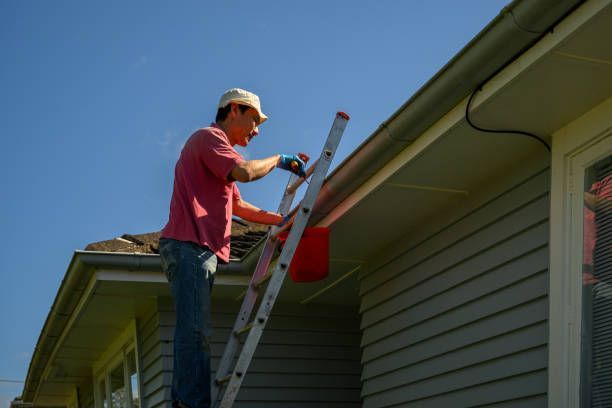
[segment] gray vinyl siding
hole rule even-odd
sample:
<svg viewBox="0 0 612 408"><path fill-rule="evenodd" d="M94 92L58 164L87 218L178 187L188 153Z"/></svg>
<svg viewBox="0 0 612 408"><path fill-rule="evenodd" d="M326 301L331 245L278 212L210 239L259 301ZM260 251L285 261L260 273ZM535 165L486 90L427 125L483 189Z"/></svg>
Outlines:
<svg viewBox="0 0 612 408"><path fill-rule="evenodd" d="M332 307L289 305L276 305L245 379L235 404L235 408L280 407L287 408L312 407L348 408L361 406L360 391L360 345L359 317L357 307L332 306ZM175 319L171 299L159 299L157 312L142 327L142 360L143 407L170 406L170 392L172 373L172 344ZM216 369L241 302L214 302L213 307L212 370Z"/></svg>
<svg viewBox="0 0 612 408"><path fill-rule="evenodd" d="M139 346L140 362L140 379L142 396L141 397L143 408L152 408L165 405L171 399L169 388L166 386L168 381L167 378L172 369L172 346L167 339L170 329L162 323L168 318L160 310L156 310L149 317L139 322L138 335L140 342Z"/></svg>
<svg viewBox="0 0 612 408"><path fill-rule="evenodd" d="M479 195L438 229L423 237L409 237L397 243L382 257L372 262L367 274L360 277L363 381L362 397L366 408L399 406L420 407L546 407L547 378L548 252L549 174L547 163L542 163L539 170L524 175L508 177L495 191Z"/></svg>

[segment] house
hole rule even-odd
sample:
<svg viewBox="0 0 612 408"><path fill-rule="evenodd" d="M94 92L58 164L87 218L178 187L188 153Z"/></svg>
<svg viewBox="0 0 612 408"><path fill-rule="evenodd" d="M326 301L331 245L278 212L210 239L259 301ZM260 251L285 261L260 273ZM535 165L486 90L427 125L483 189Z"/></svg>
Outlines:
<svg viewBox="0 0 612 408"><path fill-rule="evenodd" d="M610 268L610 195L601 186L612 171L612 1L515 0L502 11L486 28L381 126L327 178L313 213L312 225L331 226L331 274L326 280L308 285L286 282L237 401L237 407L397 407L545 407L612 406L612 374L608 312ZM76 251L34 351L21 401L15 405L88 407L127 406L169 406L173 318L172 306L157 255L131 247L121 251ZM240 303L235 301L246 284L261 245L248 246L219 274L213 294L215 365ZM125 237L125 244L146 248L144 237ZM511 132L485 132L476 128ZM590 197L598 197L593 210Z"/></svg>

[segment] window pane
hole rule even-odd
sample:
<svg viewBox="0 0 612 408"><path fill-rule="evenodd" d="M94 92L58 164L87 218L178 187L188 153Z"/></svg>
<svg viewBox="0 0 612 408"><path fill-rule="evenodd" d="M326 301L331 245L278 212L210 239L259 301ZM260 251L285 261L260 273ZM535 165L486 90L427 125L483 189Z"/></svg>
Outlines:
<svg viewBox="0 0 612 408"><path fill-rule="evenodd" d="M111 408L127 408L127 402L125 384L124 377L123 360L111 371L110 377L111 393Z"/></svg>
<svg viewBox="0 0 612 408"><path fill-rule="evenodd" d="M612 155L586 170L583 215L583 248L582 277L583 287L581 351L581 407L612 407L612 401Z"/></svg>
<svg viewBox="0 0 612 408"><path fill-rule="evenodd" d="M99 386L99 394L101 401L100 407L104 408L108 408L108 405L106 397L106 384L104 379L100 381Z"/></svg>
<svg viewBox="0 0 612 408"><path fill-rule="evenodd" d="M136 357L134 350L132 350L127 354L128 377L129 377L132 396L132 408L139 408L140 406L139 399L138 378L137 374Z"/></svg>

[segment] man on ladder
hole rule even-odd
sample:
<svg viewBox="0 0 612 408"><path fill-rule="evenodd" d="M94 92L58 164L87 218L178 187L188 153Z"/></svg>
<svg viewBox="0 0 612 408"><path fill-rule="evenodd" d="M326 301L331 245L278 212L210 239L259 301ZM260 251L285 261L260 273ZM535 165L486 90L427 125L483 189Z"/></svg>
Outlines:
<svg viewBox="0 0 612 408"><path fill-rule="evenodd" d="M211 403L210 348L210 298L217 262L229 262L231 226L232 215L254 222L270 225L279 225L285 220L281 214L262 210L243 200L235 183L254 181L268 174L276 167L301 175L305 174L306 155L276 155L263 159L245 161L233 147L237 145L245 147L258 132L258 128L267 118L261 110L258 95L235 87L224 93L220 100L215 122L209 127L196 131L186 143L176 164L174 186L170 207L169 221L162 231L159 245L162 267L170 284L176 312L176 322L174 340L174 367L172 389L173 406L191 408L209 407Z"/></svg>

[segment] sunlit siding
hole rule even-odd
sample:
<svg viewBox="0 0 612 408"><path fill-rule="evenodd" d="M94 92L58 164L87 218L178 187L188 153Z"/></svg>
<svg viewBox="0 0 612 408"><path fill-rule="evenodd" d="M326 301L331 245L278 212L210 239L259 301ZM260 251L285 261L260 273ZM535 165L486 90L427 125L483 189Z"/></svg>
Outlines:
<svg viewBox="0 0 612 408"><path fill-rule="evenodd" d="M166 312L156 310L149 317L141 321L139 327L139 335L140 343L139 347L140 357L140 361L142 400L144 408L152 408L160 406L168 406L170 401L169 377L172 369L172 345L166 340L173 328L168 327L168 317Z"/></svg>
<svg viewBox="0 0 612 408"><path fill-rule="evenodd" d="M363 406L368 408L401 406L418 407L456 407L479 406L506 407L546 407L547 378L548 252L549 171L544 162L539 170L517 178L510 178L493 194L473 203L442 228L411 244L398 243L390 253L375 261L366 275L361 277L361 302Z"/></svg>

